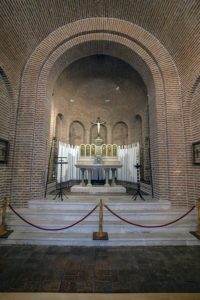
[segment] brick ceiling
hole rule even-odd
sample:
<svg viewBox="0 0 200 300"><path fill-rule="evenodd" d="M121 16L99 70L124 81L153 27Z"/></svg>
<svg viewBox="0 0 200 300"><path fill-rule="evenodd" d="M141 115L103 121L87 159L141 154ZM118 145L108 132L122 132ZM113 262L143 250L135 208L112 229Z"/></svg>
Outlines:
<svg viewBox="0 0 200 300"><path fill-rule="evenodd" d="M163 44L174 59L180 73L187 77L186 70L189 68L194 69L196 65L197 57L199 58L200 22L200 0L170 0L166 1L162 0L65 0L44 0L40 1L6 0L0 0L0 62L9 69L10 67L20 74L28 58L41 41L52 32L58 28L66 24L77 20L94 17L105 17L121 19L129 21L140 26L152 34Z"/></svg>

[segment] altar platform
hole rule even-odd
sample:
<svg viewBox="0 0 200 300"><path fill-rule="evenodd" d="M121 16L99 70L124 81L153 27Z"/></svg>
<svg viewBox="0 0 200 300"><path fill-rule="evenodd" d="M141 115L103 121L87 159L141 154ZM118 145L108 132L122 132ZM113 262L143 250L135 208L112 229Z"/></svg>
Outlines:
<svg viewBox="0 0 200 300"><path fill-rule="evenodd" d="M71 187L71 192L74 193L80 193L97 194L114 193L126 193L126 188L121 185L111 186L105 186L99 185L87 186L75 185Z"/></svg>

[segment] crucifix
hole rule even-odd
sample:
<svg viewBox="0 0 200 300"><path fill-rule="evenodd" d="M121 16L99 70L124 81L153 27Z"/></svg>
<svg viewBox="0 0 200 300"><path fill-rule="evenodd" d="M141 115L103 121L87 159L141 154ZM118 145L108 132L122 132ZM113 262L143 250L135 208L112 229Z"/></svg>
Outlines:
<svg viewBox="0 0 200 300"><path fill-rule="evenodd" d="M98 117L96 121L97 122L91 122L91 124L96 125L97 125L97 128L98 136L99 138L100 130L100 126L107 123L104 121L104 122L100 120L100 117Z"/></svg>

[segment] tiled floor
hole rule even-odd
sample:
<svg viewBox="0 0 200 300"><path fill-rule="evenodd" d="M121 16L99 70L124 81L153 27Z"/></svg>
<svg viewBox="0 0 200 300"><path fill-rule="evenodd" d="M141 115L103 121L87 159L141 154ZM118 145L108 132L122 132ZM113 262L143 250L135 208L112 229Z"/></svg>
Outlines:
<svg viewBox="0 0 200 300"><path fill-rule="evenodd" d="M14 246L0 246L0 292L32 292L87 293L156 293L189 292L196 293L200 292L200 254L199 247L113 247L107 248L89 247L79 247L35 246Z"/></svg>

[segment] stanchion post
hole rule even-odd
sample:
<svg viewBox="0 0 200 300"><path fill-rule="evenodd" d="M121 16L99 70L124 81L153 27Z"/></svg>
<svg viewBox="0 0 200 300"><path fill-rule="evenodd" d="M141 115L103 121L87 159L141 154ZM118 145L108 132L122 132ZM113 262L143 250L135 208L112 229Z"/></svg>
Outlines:
<svg viewBox="0 0 200 300"><path fill-rule="evenodd" d="M197 205L198 217L198 224L197 231L193 232L189 232L192 234L197 238L200 239L200 199L198 199L197 202L196 207Z"/></svg>
<svg viewBox="0 0 200 300"><path fill-rule="evenodd" d="M97 232L93 232L93 240L108 240L108 234L107 232L103 232L103 203L102 199L100 199L99 208L99 231Z"/></svg>
<svg viewBox="0 0 200 300"><path fill-rule="evenodd" d="M14 231L8 230L7 231L6 222L6 214L8 202L7 197L4 197L2 209L2 221L0 227L0 238L6 238Z"/></svg>

